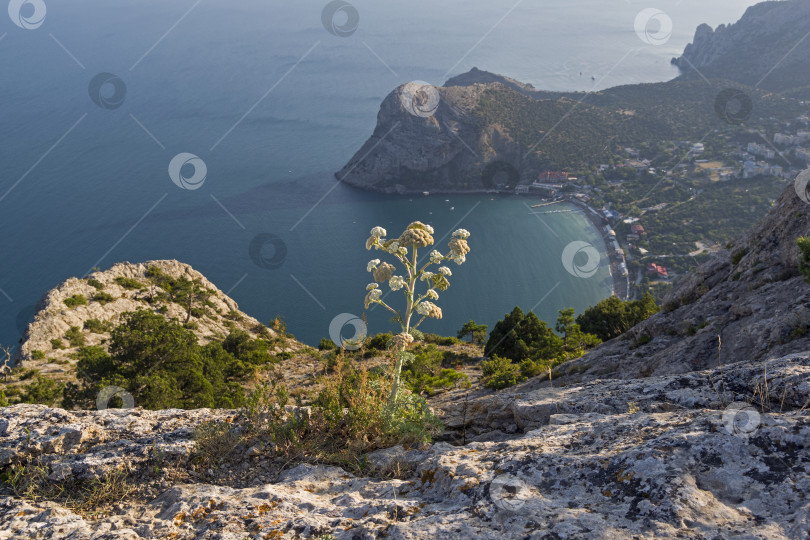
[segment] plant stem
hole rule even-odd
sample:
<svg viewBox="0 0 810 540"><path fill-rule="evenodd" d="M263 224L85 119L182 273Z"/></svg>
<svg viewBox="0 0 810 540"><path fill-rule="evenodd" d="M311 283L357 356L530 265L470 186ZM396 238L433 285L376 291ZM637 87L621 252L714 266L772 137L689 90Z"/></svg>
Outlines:
<svg viewBox="0 0 810 540"><path fill-rule="evenodd" d="M417 277L416 265L417 263L417 248L413 245L412 256L412 262L407 264L408 276L408 288L406 296L407 302L405 313L405 317L402 325L403 333L409 334L410 328L410 324L414 302L415 288ZM406 344L407 343L403 342L394 369L394 376L391 393L390 401L390 405L393 411L396 405L398 398L400 383L401 371L404 360L404 355Z"/></svg>

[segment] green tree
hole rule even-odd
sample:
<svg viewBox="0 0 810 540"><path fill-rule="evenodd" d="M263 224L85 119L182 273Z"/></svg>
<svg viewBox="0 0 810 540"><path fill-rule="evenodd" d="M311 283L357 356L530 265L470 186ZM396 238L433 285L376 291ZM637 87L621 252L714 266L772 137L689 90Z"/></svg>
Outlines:
<svg viewBox="0 0 810 540"><path fill-rule="evenodd" d="M152 312L141 310L124 314L122 324L111 332L109 354L98 346L84 347L78 350L77 374L80 384L65 388L66 404L84 406L91 405L99 391L106 386L121 386L134 397L136 405L151 409L216 407L227 408L241 406L245 399L241 383L255 378L257 371L275 361L266 342L260 339L252 340L246 333L237 331L229 335L222 343L213 341L204 346L200 346L195 335L175 320L170 321Z"/></svg>
<svg viewBox="0 0 810 540"><path fill-rule="evenodd" d="M496 355L519 362L525 359L534 358L551 359L559 356L563 351L563 340L531 311L526 315L517 305L513 311L495 325L485 346L484 354L488 357Z"/></svg>
<svg viewBox="0 0 810 540"><path fill-rule="evenodd" d="M574 321L574 308L569 308L559 311L559 315L554 329L559 333L563 335L563 349L573 357L577 357L581 355L584 350L598 345L601 341L597 336L582 331L581 326Z"/></svg>
<svg viewBox="0 0 810 540"><path fill-rule="evenodd" d="M462 339L467 335L470 339L470 343L476 343L480 344L483 343L487 333L488 325L479 325L472 319L465 323L457 334L458 339Z"/></svg>
<svg viewBox="0 0 810 540"><path fill-rule="evenodd" d="M588 308L577 317L576 321L584 332L593 334L603 341L612 339L622 334L660 310L652 296L648 291L641 300L633 301L623 301L617 297L613 296L602 301L595 305Z"/></svg>
<svg viewBox="0 0 810 540"><path fill-rule="evenodd" d="M555 327L555 329L558 333L563 335L563 345L566 350L568 350L569 337L573 330L575 325L576 325L574 317L575 312L573 308L567 308L559 311L559 315Z"/></svg>

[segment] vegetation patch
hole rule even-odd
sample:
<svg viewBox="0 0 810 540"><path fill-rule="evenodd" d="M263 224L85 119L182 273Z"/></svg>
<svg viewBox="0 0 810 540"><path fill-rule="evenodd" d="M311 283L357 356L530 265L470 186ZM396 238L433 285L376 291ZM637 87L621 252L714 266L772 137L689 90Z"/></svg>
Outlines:
<svg viewBox="0 0 810 540"><path fill-rule="evenodd" d="M68 298L63 301L65 305L69 308L73 308L78 306L87 304L87 300L85 296L81 294L75 294Z"/></svg>

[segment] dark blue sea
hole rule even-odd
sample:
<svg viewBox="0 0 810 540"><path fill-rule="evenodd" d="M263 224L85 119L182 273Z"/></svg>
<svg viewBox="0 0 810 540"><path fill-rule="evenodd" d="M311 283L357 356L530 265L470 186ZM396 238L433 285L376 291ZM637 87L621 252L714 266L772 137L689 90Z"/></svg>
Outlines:
<svg viewBox="0 0 810 540"><path fill-rule="evenodd" d="M380 101L396 86L415 79L438 84L475 66L553 90L587 90L631 83L663 81L678 75L668 62L689 42L698 23L733 23L753 1L672 2L525 0L517 3L474 0L392 2L361 0L339 5L328 29L323 22L324 1L188 0L157 1L41 0L11 3L10 16L0 13L0 334L0 344L15 345L40 296L63 280L119 262L169 258L189 263L235 299L245 311L265 322L280 313L293 334L311 345L328 334L329 322L340 313L362 314L369 255L363 245L370 229L379 224L394 232L416 219L435 226L437 240L460 226L469 230L472 250L465 265L453 268L452 286L439 301L445 318L423 324L422 330L452 335L469 318L491 325L518 304L553 322L559 309L573 306L578 312L612 293L607 266L585 279L565 270L560 255L571 241L589 242L605 253L601 235L580 212L533 215L527 205L538 202L521 196L472 196L393 197L367 193L337 183L333 176L372 133ZM642 41L633 26L638 12L651 7L667 13L673 29L664 44ZM183 152L197 157L198 169L186 162L177 186L169 175L169 162ZM392 329L388 316L377 310L367 313L371 332ZM265 239L262 266L250 256L251 241ZM193 178L202 168L206 179Z"/></svg>

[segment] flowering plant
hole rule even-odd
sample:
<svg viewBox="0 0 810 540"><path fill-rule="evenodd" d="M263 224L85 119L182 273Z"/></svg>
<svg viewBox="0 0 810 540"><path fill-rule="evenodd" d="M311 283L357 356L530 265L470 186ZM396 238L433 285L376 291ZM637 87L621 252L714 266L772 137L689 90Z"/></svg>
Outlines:
<svg viewBox="0 0 810 540"><path fill-rule="evenodd" d="M398 238L388 239L386 230L381 227L373 227L365 248L383 251L395 257L405 269L404 275L395 275L396 267L379 259L372 259L367 266L367 271L371 272L374 280L366 286L365 309L376 303L394 314L394 319L401 324L401 332L394 337L394 346L399 352L394 371L394 380L391 397L391 405L396 404L405 349L414 340L411 331L419 327L426 318L442 319L442 310L434 302L439 299L439 291L445 291L450 285L448 278L452 276L452 271L446 266L439 266L434 273L427 269L432 265L440 265L448 259L459 265L463 264L470 249L467 243L470 234L465 228L454 231L448 246L450 251L445 255L434 249L429 255L429 260L419 267L418 249L434 245L433 228L418 221L410 224ZM403 291L406 301L404 312L400 313L383 300L383 292L379 285L386 282L391 291ZM426 292L417 295L417 283L425 282ZM413 314L421 317L416 324L411 325Z"/></svg>

